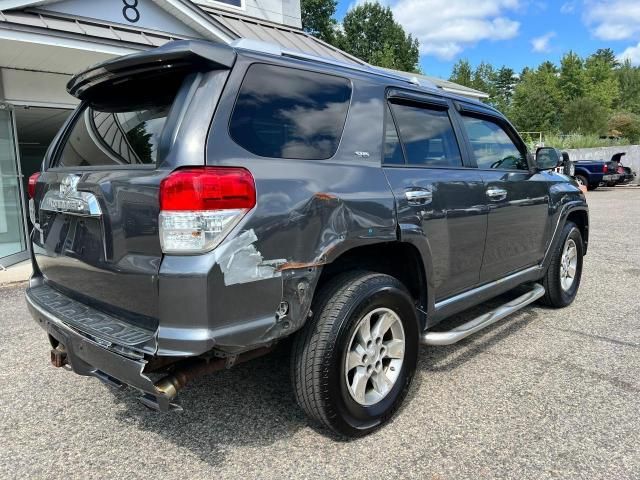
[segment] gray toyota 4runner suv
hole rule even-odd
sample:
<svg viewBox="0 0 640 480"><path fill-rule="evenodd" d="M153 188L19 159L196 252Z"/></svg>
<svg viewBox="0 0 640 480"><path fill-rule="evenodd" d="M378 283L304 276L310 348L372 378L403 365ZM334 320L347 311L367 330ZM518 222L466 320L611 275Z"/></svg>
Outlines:
<svg viewBox="0 0 640 480"><path fill-rule="evenodd" d="M286 51L271 45L241 41L231 46L186 40L103 63L73 77L67 89L82 101L50 146L41 171L29 181L34 273L25 296L32 314L49 336L52 363L118 387L129 386L140 392L143 404L161 411L177 409L176 394L193 378L265 354L285 339L291 338L291 380L297 402L311 417L343 436L361 436L389 421L405 397L415 372L419 346L452 344L538 299L551 307L567 307L576 297L588 236L588 211L584 196L573 180L551 171L562 162L556 149L540 149L534 158L509 122L496 109L373 67L358 67ZM506 303L454 329L434 328L442 319L518 287Z"/></svg>

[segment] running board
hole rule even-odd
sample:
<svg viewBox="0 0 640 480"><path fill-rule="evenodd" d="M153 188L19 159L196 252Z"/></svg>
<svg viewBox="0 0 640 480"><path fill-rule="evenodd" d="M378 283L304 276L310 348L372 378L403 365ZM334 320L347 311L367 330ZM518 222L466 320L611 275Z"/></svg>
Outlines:
<svg viewBox="0 0 640 480"><path fill-rule="evenodd" d="M427 345L451 345L491 325L526 306L540 298L545 294L545 290L543 286L537 283L531 284L531 290L515 299L508 302L487 313L480 316L462 325L451 330L442 332L434 331L429 331L423 334L421 338L421 343Z"/></svg>

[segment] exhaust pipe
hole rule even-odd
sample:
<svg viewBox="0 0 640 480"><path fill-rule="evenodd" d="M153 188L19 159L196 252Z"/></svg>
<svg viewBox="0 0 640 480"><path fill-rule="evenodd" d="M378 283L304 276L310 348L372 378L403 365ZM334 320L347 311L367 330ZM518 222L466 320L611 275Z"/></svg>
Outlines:
<svg viewBox="0 0 640 480"><path fill-rule="evenodd" d="M164 377L155 383L155 388L169 400L173 400L177 396L178 392L186 386L191 381L201 376L228 368L234 365L248 361L264 355L271 352L274 347L265 347L239 354L231 364L228 358L198 359L189 360L176 366L177 368L170 374Z"/></svg>

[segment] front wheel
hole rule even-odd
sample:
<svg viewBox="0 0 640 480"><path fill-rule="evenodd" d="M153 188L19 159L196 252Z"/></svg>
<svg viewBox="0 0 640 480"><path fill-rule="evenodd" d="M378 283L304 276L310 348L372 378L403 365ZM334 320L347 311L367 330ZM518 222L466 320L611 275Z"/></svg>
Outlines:
<svg viewBox="0 0 640 480"><path fill-rule="evenodd" d="M418 322L413 301L403 284L393 277L382 274L366 272L354 272L336 277L321 290L312 307L313 316L295 337L292 352L292 379L297 402L309 416L340 435L351 437L359 437L372 432L389 420L405 398L416 368L419 340Z"/></svg>
<svg viewBox="0 0 640 480"><path fill-rule="evenodd" d="M542 303L555 308L566 307L574 301L580 284L583 262L583 244L581 232L573 222L567 222L561 233L561 240L552 257L551 262L543 279L543 285L545 289L545 296L541 298Z"/></svg>
<svg viewBox="0 0 640 480"><path fill-rule="evenodd" d="M576 174L575 179L579 186L589 187L588 186L588 182L586 178L582 175L577 175Z"/></svg>

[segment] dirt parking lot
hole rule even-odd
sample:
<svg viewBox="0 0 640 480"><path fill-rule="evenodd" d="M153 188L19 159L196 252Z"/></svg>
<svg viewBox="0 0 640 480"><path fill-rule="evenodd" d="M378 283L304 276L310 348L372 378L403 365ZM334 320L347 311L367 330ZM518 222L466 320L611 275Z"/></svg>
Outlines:
<svg viewBox="0 0 640 480"><path fill-rule="evenodd" d="M591 240L578 299L570 308L554 311L535 305L454 346L422 348L417 378L405 407L391 424L372 436L352 442L340 442L313 427L297 407L290 391L287 359L271 356L195 382L179 396L185 412L164 414L147 411L130 392L116 392L96 380L80 377L49 365L46 337L28 315L21 286L0 289L0 470L5 478L274 478L418 478L422 479L541 478L640 479L640 187L621 187L588 192L591 215Z"/></svg>

